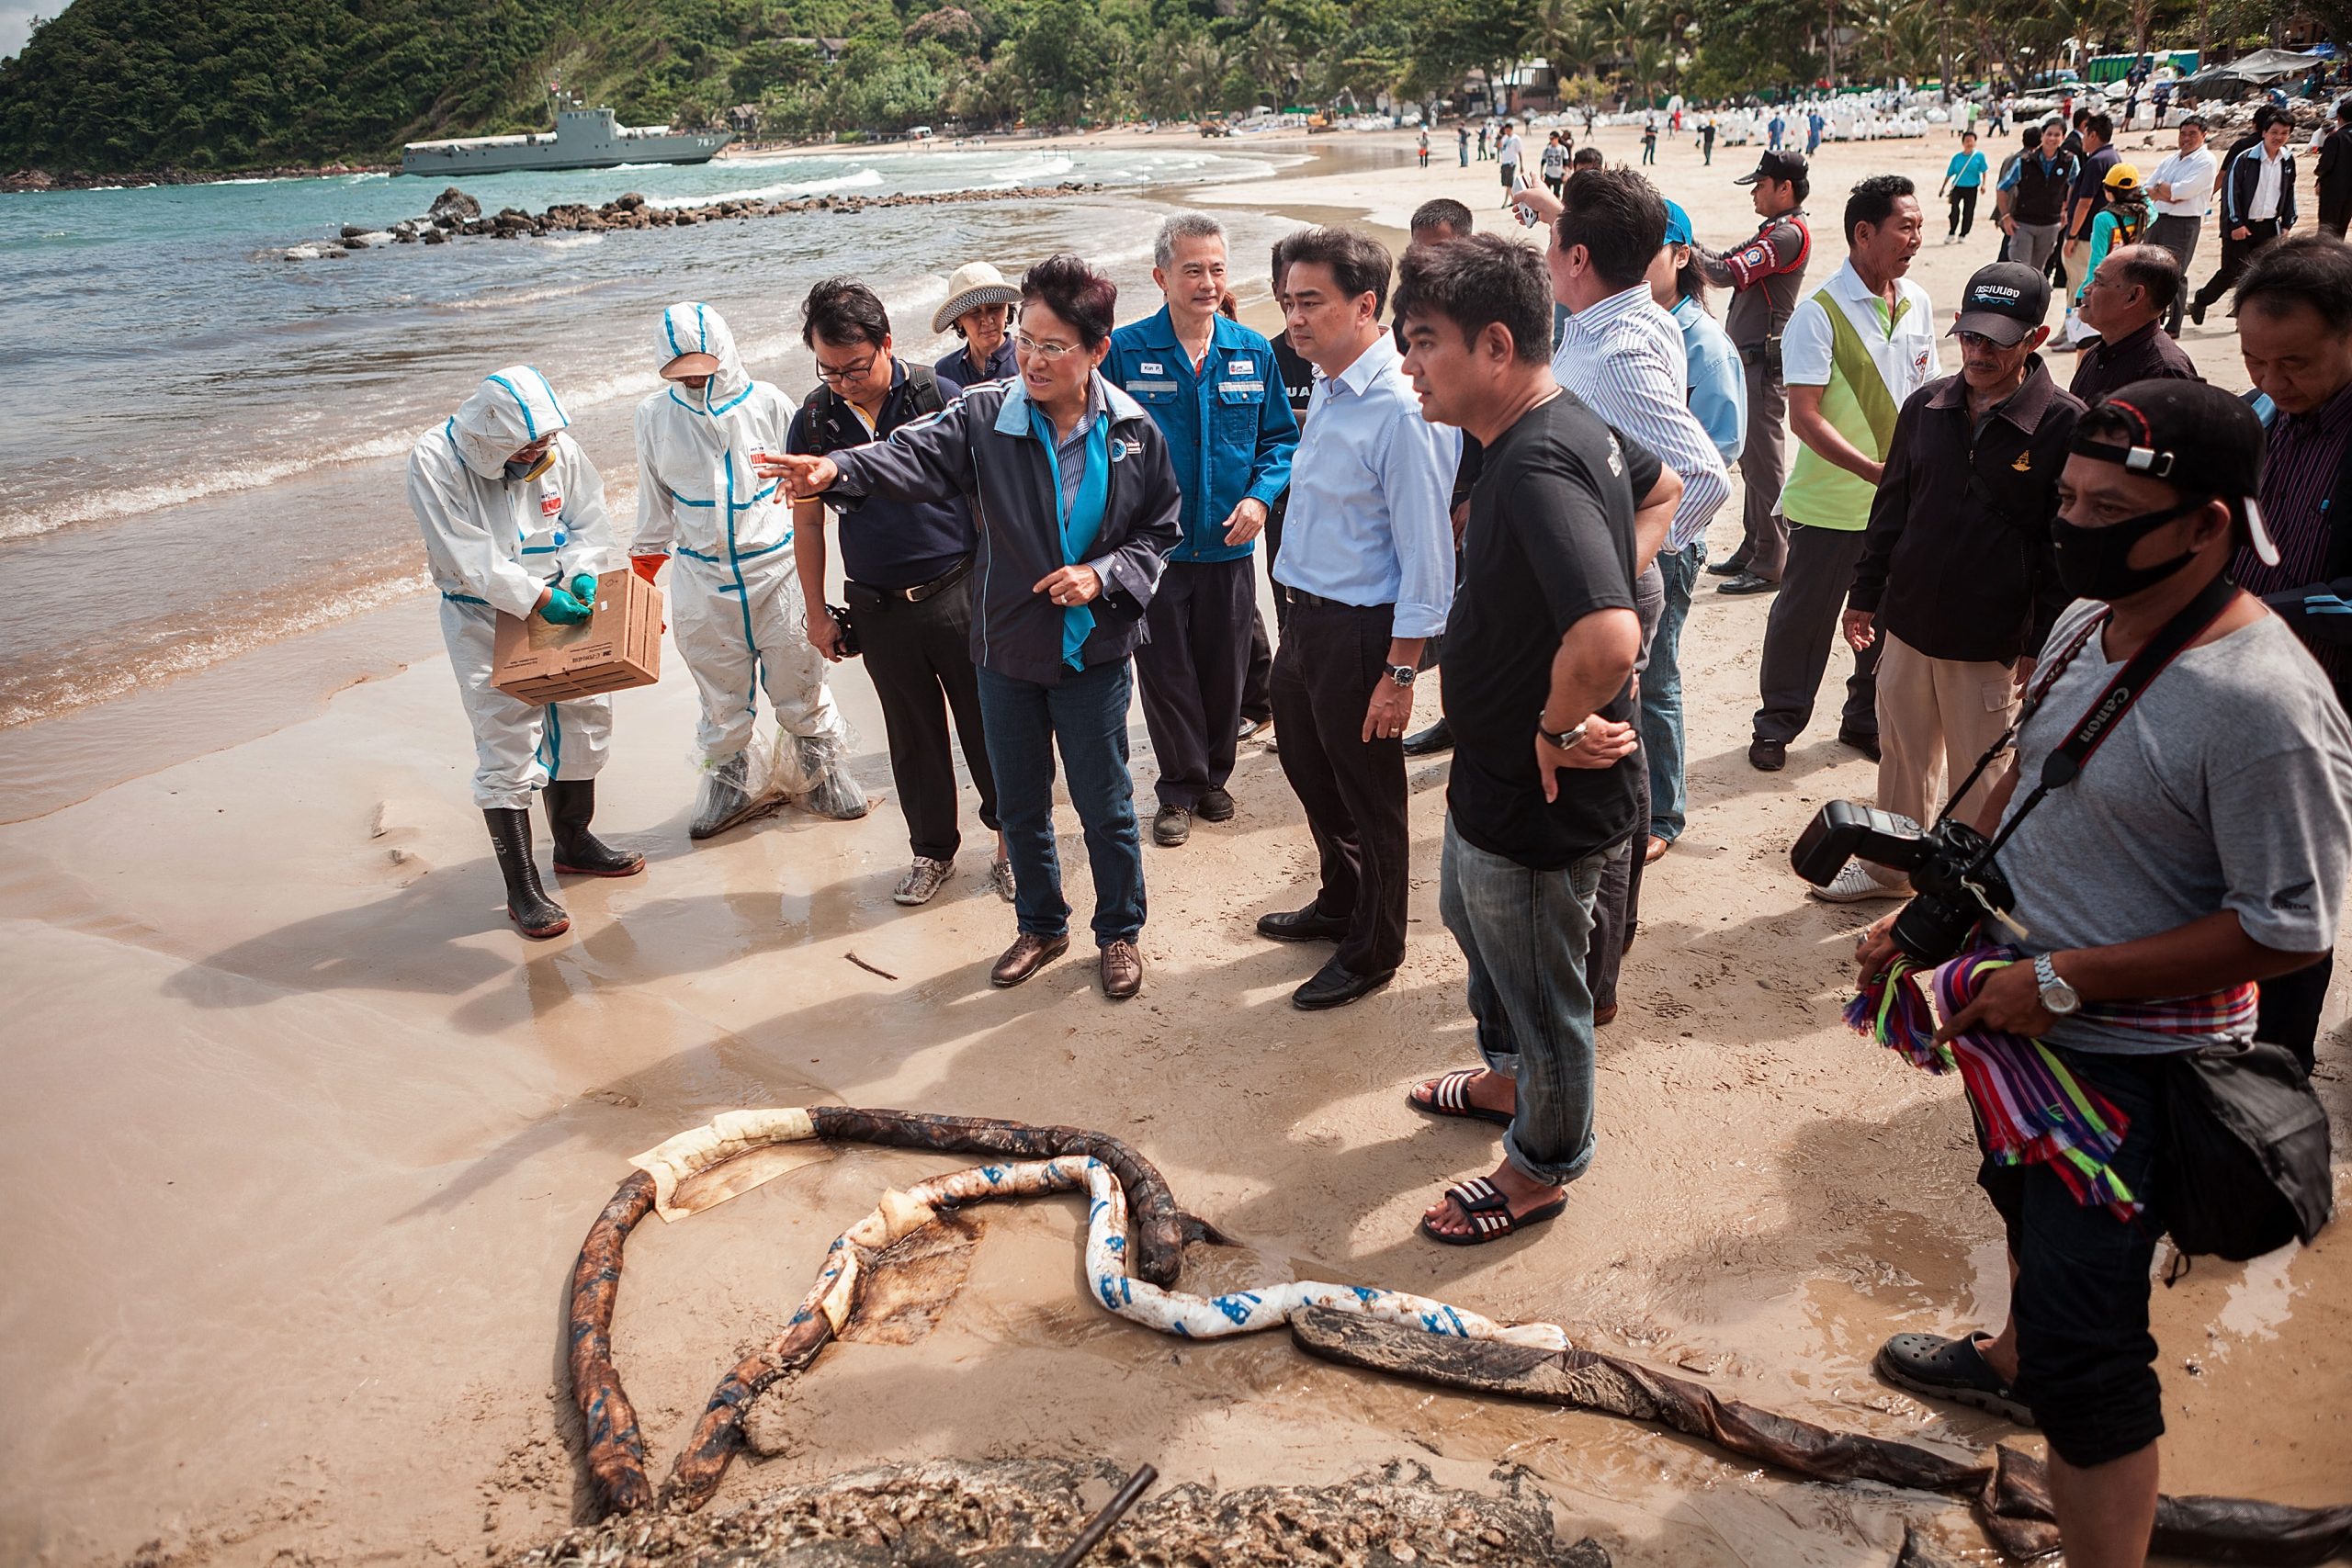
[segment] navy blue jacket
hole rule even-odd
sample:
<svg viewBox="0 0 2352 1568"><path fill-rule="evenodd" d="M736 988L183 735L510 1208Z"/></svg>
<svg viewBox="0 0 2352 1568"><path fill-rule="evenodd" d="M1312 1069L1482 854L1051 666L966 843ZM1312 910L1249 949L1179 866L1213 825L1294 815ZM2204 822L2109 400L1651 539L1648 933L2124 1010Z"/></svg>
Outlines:
<svg viewBox="0 0 2352 1568"><path fill-rule="evenodd" d="M968 497L979 530L970 649L977 664L1013 679L1051 686L1067 671L1061 658L1063 611L1033 586L1062 566L1059 491L1046 452L1032 430L1031 401L1018 380L977 385L940 412L899 427L885 440L831 455L840 475L824 500L851 512L869 497L908 502ZM1109 486L1102 525L1085 559L1102 579L1103 592L1093 604L1096 623L1080 655L1088 667L1126 659L1143 637L1142 615L1157 589L1166 558L1180 540L1180 493L1160 430L1133 398L1098 379L1111 423Z"/></svg>

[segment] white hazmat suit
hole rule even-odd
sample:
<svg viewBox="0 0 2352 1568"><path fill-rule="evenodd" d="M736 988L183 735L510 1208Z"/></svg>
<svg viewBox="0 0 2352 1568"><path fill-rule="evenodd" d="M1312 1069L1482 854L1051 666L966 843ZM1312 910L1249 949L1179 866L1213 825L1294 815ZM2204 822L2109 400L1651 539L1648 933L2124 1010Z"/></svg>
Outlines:
<svg viewBox="0 0 2352 1568"><path fill-rule="evenodd" d="M673 555L669 605L675 642L696 682L702 705L697 736L706 771L705 792L691 831L699 839L756 813L759 795L796 795L819 814L843 818L865 815L865 796L846 774L847 732L825 681L825 661L808 640L804 606L793 561L791 508L775 482L763 483L752 470L753 453L784 451L795 404L778 388L749 378L728 324L707 304L685 301L664 310L655 335L656 360L664 367L684 355L708 354L718 366L700 389L673 382L642 401L635 418L640 479L634 557ZM763 687L783 733L768 778L747 763Z"/></svg>
<svg viewBox="0 0 2352 1568"><path fill-rule="evenodd" d="M423 533L432 580L442 592L442 628L477 746L474 803L484 809L527 809L534 793L554 780L593 780L606 761L611 721L610 698L602 694L538 706L509 695L491 684L496 615L529 615L546 589L620 566L598 471L568 433L556 435L550 466L533 479L511 477L506 459L550 431L564 432L571 423L547 378L534 367L517 365L490 376L445 424L418 441L408 464L408 495Z"/></svg>

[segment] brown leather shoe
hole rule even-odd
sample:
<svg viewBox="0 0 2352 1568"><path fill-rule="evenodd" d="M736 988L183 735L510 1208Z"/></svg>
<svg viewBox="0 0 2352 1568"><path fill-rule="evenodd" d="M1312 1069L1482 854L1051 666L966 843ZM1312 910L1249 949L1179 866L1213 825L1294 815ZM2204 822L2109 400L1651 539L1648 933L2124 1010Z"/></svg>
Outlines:
<svg viewBox="0 0 2352 1568"><path fill-rule="evenodd" d="M1048 939L1023 932L1018 935L1012 944L1001 955L991 971L990 981L994 987L1008 987L1023 984L1046 964L1067 953L1069 942L1067 935Z"/></svg>
<svg viewBox="0 0 2352 1568"><path fill-rule="evenodd" d="M1105 996L1108 999L1122 1000L1133 998L1139 992L1143 977L1143 961L1136 944L1126 941L1114 941L1101 947L1101 976Z"/></svg>
<svg viewBox="0 0 2352 1568"><path fill-rule="evenodd" d="M1648 838L1645 851L1645 863L1654 863L1671 849L1672 841L1652 833Z"/></svg>

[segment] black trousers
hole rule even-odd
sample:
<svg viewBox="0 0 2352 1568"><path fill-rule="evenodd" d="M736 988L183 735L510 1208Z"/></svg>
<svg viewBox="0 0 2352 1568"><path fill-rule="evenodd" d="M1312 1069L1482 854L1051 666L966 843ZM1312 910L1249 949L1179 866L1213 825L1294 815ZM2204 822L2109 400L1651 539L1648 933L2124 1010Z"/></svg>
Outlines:
<svg viewBox="0 0 2352 1568"><path fill-rule="evenodd" d="M2256 1039L2286 1047L2295 1055L2308 1077L2314 1068L2316 1038L2334 968L2333 953L2311 966L2261 982Z"/></svg>
<svg viewBox="0 0 2352 1568"><path fill-rule="evenodd" d="M1240 711L1243 718L1261 724L1272 717L1271 685L1272 649L1262 614L1258 610L1253 593L1251 636ZM1261 554L1270 584L1279 554L1288 491L1283 492L1271 509ZM1288 604L1277 584L1274 589L1276 628L1278 632L1286 623Z"/></svg>
<svg viewBox="0 0 2352 1568"><path fill-rule="evenodd" d="M1317 909L1351 922L1336 955L1351 974L1385 975L1397 968L1404 955L1410 870L1407 780L1400 737L1363 741L1362 728L1374 686L1385 674L1395 606L1358 607L1295 600L1272 673L1272 695L1283 773L1305 809L1321 863Z"/></svg>
<svg viewBox="0 0 2352 1568"><path fill-rule="evenodd" d="M1973 229L1978 193L1978 186L1954 186L1950 193L1950 235L1965 238Z"/></svg>
<svg viewBox="0 0 2352 1568"><path fill-rule="evenodd" d="M1794 741L1808 725L1833 647L1844 647L1838 626L1865 539L1864 530L1838 530L1791 524L1787 564L1767 623L1759 671L1760 706L1752 722L1756 739ZM1881 644L1876 642L1855 657L1841 717L1841 731L1861 735L1877 734L1875 669Z"/></svg>
<svg viewBox="0 0 2352 1568"><path fill-rule="evenodd" d="M917 604L852 581L844 589L865 659L882 707L893 778L909 829L911 852L934 859L953 859L960 846L958 787L948 730L950 714L979 799L980 820L993 832L1000 825L994 780L986 750L975 669L969 647L971 578L967 577Z"/></svg>
<svg viewBox="0 0 2352 1568"><path fill-rule="evenodd" d="M1192 809L1208 789L1225 787L1233 771L1256 601L1254 555L1223 562L1169 562L1145 615L1147 638L1134 653L1146 719L1159 770L1156 790L1160 804Z"/></svg>
<svg viewBox="0 0 2352 1568"><path fill-rule="evenodd" d="M2278 237L2279 231L2277 220L2250 221L2244 225L2249 231L2246 240L2232 240L2227 220L2223 220L2221 263L2215 274L2196 292L2194 302L2198 309L2208 309L2234 285L2259 251Z"/></svg>

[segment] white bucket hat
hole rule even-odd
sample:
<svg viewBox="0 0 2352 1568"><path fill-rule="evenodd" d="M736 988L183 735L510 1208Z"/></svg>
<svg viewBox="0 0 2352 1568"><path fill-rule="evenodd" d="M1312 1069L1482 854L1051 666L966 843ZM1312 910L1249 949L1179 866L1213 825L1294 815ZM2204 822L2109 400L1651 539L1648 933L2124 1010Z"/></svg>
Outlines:
<svg viewBox="0 0 2352 1568"><path fill-rule="evenodd" d="M971 262L958 268L949 276L947 299L933 316L933 331L944 334L953 322L969 310L985 305L1016 305L1023 296L1018 288L1007 284L996 267L985 262Z"/></svg>

